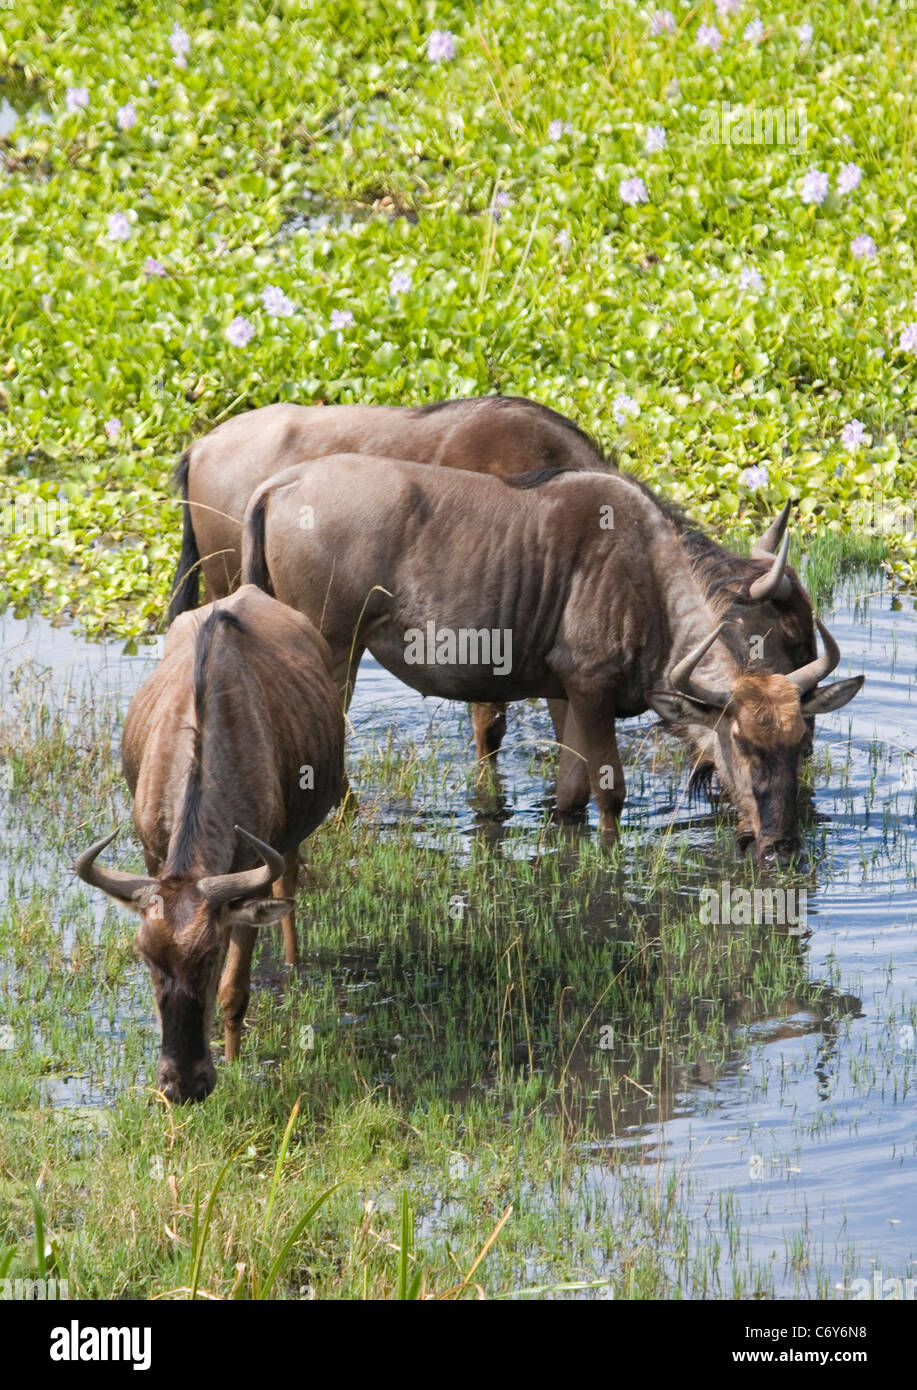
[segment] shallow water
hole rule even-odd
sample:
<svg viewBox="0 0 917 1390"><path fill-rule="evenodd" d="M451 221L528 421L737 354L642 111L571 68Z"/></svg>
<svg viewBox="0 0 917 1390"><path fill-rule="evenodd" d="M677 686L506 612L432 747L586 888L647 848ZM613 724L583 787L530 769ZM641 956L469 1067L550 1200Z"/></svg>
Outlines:
<svg viewBox="0 0 917 1390"><path fill-rule="evenodd" d="M890 1278L917 1274L917 1092L914 1088L915 1011L917 1007L917 777L917 613L913 599L878 594L832 611L827 622L845 654L839 674L867 672L866 687L848 708L818 722L817 751L829 745L839 767L850 757L849 777L818 778L816 811L830 817L829 856L818 865L818 886L808 898L808 972L815 980L839 973L841 991L862 999L862 1015L835 1033L806 1030L754 1048L747 1071L739 1066L697 1096L691 1113L643 1131L651 1156L668 1167L690 1163L693 1213L703 1230L712 1195L727 1186L736 1194L743 1237L760 1261L774 1260L776 1292L814 1294L802 1259L794 1270L784 1234L808 1228L811 1246L836 1273L832 1293L850 1292L852 1279L880 1271ZM853 1244L872 1265L844 1273L844 1251ZM889 833L886 816L897 826L897 840ZM601 1185L603 1173L595 1168L591 1179Z"/></svg>
<svg viewBox="0 0 917 1390"><path fill-rule="evenodd" d="M850 1296L856 1277L917 1275L917 823L917 603L877 590L858 597L849 592L826 616L844 654L838 676L866 671L867 686L849 707L820 721L817 729L814 870L809 882L807 931L798 944L811 995L789 998L774 1017L734 1016L735 1056L722 1064L674 1072L668 1096L640 1096L606 1116L599 1104L591 1118L599 1140L582 1153L582 1179L606 1196L624 1179L604 1161L609 1150L623 1150L634 1173L664 1189L668 1173L679 1174L680 1209L689 1216L698 1246L714 1236L727 1247L730 1227L741 1232L742 1262L767 1268L775 1294ZM464 857L474 835L506 836L514 854L533 844L545 812L546 772L532 752L549 747L551 729L541 706L515 706L502 758L502 804L483 809L467 792L470 726L464 709L415 695L368 658L363 662L351 711L351 756L392 739L403 750L434 736L446 774L436 799L369 808L383 825L409 821L418 844ZM157 658L161 642L132 656L78 639L69 629L0 617L0 692L25 666L53 702L76 709L86 690L123 712L133 691ZM714 853L714 814L689 806L667 763L645 772L651 717L625 724L621 744L629 788L623 829L660 830L673 822L705 852ZM114 1095L103 1079L63 1077L49 1081L48 1098L63 1107L110 1103ZM76 884L41 854L29 868L66 901ZM144 982L138 969L120 1019L126 1030L142 1022ZM724 1254L710 1292L729 1296L729 1254ZM471 1075L467 1087L486 1087L489 1077ZM448 941L435 943L439 959L448 960ZM0 900L8 875L0 871Z"/></svg>

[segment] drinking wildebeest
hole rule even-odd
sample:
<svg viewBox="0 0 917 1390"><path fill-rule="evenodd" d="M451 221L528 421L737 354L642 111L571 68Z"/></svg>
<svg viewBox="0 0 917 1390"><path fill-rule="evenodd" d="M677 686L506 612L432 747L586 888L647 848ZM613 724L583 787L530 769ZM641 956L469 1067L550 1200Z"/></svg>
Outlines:
<svg viewBox="0 0 917 1390"><path fill-rule="evenodd" d="M236 1057L249 996L251 959L257 928L282 917L286 961L297 959L294 913L298 845L318 826L342 795L344 731L340 699L330 674L328 646L306 618L249 585L231 596L179 619L167 634L162 661L133 697L124 727L121 764L133 797L133 822L143 845L148 877L101 866L96 857L115 837L107 836L81 855L75 867L81 878L140 915L138 946L152 977L162 1036L157 1085L170 1100L204 1099L217 1080L209 1044L218 977L226 960L219 988L227 1060Z"/></svg>
<svg viewBox="0 0 917 1390"><path fill-rule="evenodd" d="M593 471L609 466L592 440L569 419L536 402L520 398L494 396L450 401L415 408L367 405L319 406L271 405L235 416L189 446L175 475L184 500L182 545L169 613L170 620L197 605L201 569L208 601L226 595L236 585L241 567L241 521L254 488L292 464L328 455L352 452L468 471L510 475L550 466ZM507 727L504 703L476 705L472 715L477 757L483 762L495 756ZM553 706L550 711L559 740L566 712L562 706Z"/></svg>
<svg viewBox="0 0 917 1390"><path fill-rule="evenodd" d="M329 642L336 682L349 694L363 649L420 693L468 701L512 700L535 696L569 700L557 785L557 809L567 811L582 803L582 766L606 836L613 839L626 788L615 740L615 719L653 710L694 749L698 766L713 766L723 791L739 812L739 838L762 858L773 852L784 862L799 848L797 806L798 764L810 738L806 719L845 704L861 688L863 676L816 688L840 661L836 644L819 621L825 653L816 656L811 602L787 564L786 507L751 558L733 556L626 474L555 472L505 480L351 455L302 464L271 479L254 493L245 521L243 574L319 624ZM456 645L462 633L491 634L490 650L463 661ZM311 507L312 529L297 526L303 507Z"/></svg>

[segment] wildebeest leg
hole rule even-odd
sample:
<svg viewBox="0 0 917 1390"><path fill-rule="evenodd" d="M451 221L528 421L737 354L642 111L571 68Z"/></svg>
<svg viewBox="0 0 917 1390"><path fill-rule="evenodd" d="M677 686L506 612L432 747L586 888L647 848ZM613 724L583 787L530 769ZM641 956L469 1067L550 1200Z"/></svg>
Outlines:
<svg viewBox="0 0 917 1390"><path fill-rule="evenodd" d="M249 925L237 924L232 928L228 952L219 987L219 997L224 1027L225 1047L225 1059L230 1062L239 1056L242 1027L249 1000L250 988L251 963L257 928Z"/></svg>
<svg viewBox="0 0 917 1390"><path fill-rule="evenodd" d="M560 745L563 740L563 733L568 710L568 704L566 700L556 699L548 699L547 704L555 734L556 742Z"/></svg>
<svg viewBox="0 0 917 1390"><path fill-rule="evenodd" d="M617 821L625 800L625 780L616 742L613 710L593 700L571 696L565 728L557 788L557 806L559 811L572 810L582 805L583 771L585 767L590 791L599 811L600 829L607 842L612 843L617 835Z"/></svg>
<svg viewBox="0 0 917 1390"><path fill-rule="evenodd" d="M295 901L298 871L298 847L284 855L284 874L273 883L273 896L292 900L294 905L289 913L284 916L281 921L283 937L285 964L290 965L298 964L298 947L295 920Z"/></svg>
<svg viewBox="0 0 917 1390"><path fill-rule="evenodd" d="M483 777L495 767L495 756L499 749L506 731L506 703L472 703L471 710L477 760L480 764L479 776Z"/></svg>
<svg viewBox="0 0 917 1390"><path fill-rule="evenodd" d="M580 756L570 760L566 772L566 794L569 799L569 809L578 809L586 806L590 796L589 778L587 765ZM568 701L559 699L549 699L547 703L554 730L556 742L561 751L561 760L563 761L564 732L569 710Z"/></svg>

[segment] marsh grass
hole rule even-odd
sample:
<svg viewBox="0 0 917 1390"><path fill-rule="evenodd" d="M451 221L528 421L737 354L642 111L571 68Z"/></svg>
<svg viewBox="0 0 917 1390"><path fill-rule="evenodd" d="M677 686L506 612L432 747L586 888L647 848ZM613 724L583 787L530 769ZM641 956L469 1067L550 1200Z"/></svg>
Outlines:
<svg viewBox="0 0 917 1390"><path fill-rule="evenodd" d="M754 887L755 871L735 854L728 817L706 824L702 841L650 831L636 815L611 855L585 830L487 819L488 795L446 758L437 730L423 746L361 739L353 773L360 813L331 819L309 842L300 908L306 955L295 978L283 965L273 938L263 940L242 1060L220 1067L216 1092L202 1107L169 1109L150 1085L157 1042L149 984L132 948L132 922L60 873L86 839L126 810L113 750L118 721L114 705L73 694L63 710L38 697L34 671L3 708L0 748L15 768L3 802L10 832L6 892L0 910L1 1012L13 1046L0 1054L0 1250L18 1276L37 1271L37 1243L53 1242L56 1264L76 1297L367 1298L746 1296L774 1292L775 1270L744 1242L739 1208L721 1191L716 1240L699 1240L689 1212L691 1162L663 1165L660 1123L703 1105L718 1078L745 1072L763 1100L776 1083L760 1049L801 1011L829 1034L846 1037L855 1011L836 971L812 978L803 940L782 928L706 926L698 918L699 888L725 878ZM910 1070L872 1048L849 1048L854 1083L903 1098L914 1084ZM446 789L478 804L477 830L435 814ZM683 780L682 755L660 747L653 758L678 798ZM818 1254L790 1247L786 1266L827 1282ZM814 770L845 787L841 751ZM131 836L123 836L121 863L138 863ZM549 781L552 760L538 752L531 765ZM893 1022L915 1014L903 1000Z"/></svg>

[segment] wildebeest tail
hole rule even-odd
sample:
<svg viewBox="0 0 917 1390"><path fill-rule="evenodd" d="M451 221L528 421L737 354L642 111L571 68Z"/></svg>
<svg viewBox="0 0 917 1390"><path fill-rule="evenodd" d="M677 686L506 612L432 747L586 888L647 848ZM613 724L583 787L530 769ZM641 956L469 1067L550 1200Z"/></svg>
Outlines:
<svg viewBox="0 0 917 1390"><path fill-rule="evenodd" d="M180 614L197 608L199 604L199 553L188 500L188 475L190 458L187 451L179 461L174 474L174 482L180 493L183 502L182 539L181 550L172 590L168 612L169 624Z"/></svg>
<svg viewBox="0 0 917 1390"><path fill-rule="evenodd" d="M274 597L274 591L267 563L265 549L265 522L269 491L265 487L255 496L248 509L245 519L243 537L243 548L242 583L252 583L263 590L268 594Z"/></svg>

